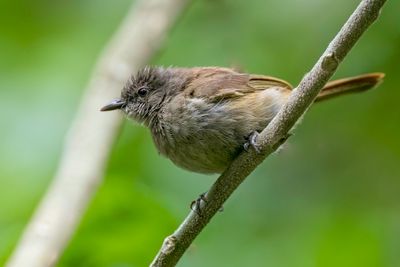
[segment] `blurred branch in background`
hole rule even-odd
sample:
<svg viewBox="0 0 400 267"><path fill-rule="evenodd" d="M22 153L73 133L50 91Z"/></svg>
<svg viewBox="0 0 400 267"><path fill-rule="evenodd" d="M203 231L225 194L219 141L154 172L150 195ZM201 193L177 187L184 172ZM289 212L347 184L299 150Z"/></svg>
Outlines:
<svg viewBox="0 0 400 267"><path fill-rule="evenodd" d="M116 135L120 127L122 117L117 113L100 114L99 108L110 100L118 95L127 78L139 68L146 64L159 49L169 30L190 0L140 0L133 6L119 29L100 58L92 77L83 97L80 107L66 139L64 149L56 176L16 248L7 265L9 267L19 267L24 266L37 267L52 266L56 263L64 248L74 232L87 205L102 179L106 163Z"/></svg>
<svg viewBox="0 0 400 267"><path fill-rule="evenodd" d="M245 152L238 156L228 168L218 179L207 193L206 200L201 202L201 211L192 211L174 233L166 238L160 250L153 261L152 266L159 267L175 266L185 251L233 192L244 180L265 158L276 150L289 136L289 132L298 120L312 103L322 88L335 72L339 64L365 31L377 18L385 0L363 0L333 40L310 72L306 74L291 95L288 101L274 118L258 137L258 142L261 153L257 153L253 150Z"/></svg>

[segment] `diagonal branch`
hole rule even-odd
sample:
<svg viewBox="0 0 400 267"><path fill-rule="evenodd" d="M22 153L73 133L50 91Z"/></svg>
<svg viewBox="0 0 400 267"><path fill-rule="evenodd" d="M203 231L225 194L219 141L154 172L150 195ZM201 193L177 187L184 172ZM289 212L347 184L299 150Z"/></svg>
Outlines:
<svg viewBox="0 0 400 267"><path fill-rule="evenodd" d="M244 152L237 157L223 174L216 181L207 193L207 202L202 202L201 211L201 216L192 211L173 234L166 238L160 250L150 266L157 267L175 266L185 251L220 208L227 199L244 180L265 158L276 150L289 137L289 132L311 104L322 88L334 73L339 64L364 32L377 18L386 0L363 0L356 9L309 73L307 73L291 95L288 101L274 118L258 137L258 143L262 153L257 154L252 150L248 153Z"/></svg>
<svg viewBox="0 0 400 267"><path fill-rule="evenodd" d="M38 267L53 266L56 262L75 230L86 207L102 180L104 170L112 145L121 123L120 114L116 113L100 114L99 109L102 105L118 95L129 75L147 63L152 57L161 45L168 31L190 0L141 0L136 3L129 12L123 23L100 58L92 77L83 97L79 110L68 134L57 174L43 199L34 216L31 220L7 265L9 267L19 267L23 266Z"/></svg>

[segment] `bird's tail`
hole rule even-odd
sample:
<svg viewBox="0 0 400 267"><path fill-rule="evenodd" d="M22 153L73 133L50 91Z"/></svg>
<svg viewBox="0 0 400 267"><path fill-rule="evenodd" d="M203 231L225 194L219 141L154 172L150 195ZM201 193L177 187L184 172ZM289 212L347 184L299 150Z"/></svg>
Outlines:
<svg viewBox="0 0 400 267"><path fill-rule="evenodd" d="M378 85L382 81L384 77L384 73L368 73L370 74L365 74L358 76L336 80L334 81L328 82L322 90L318 95L315 101L316 102L322 101L327 99L345 94L361 92L368 90Z"/></svg>

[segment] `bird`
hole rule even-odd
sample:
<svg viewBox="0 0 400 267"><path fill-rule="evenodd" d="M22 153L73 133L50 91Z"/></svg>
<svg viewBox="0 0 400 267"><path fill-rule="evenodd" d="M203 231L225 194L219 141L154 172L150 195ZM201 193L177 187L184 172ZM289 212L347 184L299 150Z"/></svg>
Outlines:
<svg viewBox="0 0 400 267"><path fill-rule="evenodd" d="M164 155L179 167L194 172L207 174L222 173L238 154L251 146L257 150L256 144L257 134L265 128L288 100L293 88L291 84L279 78L265 75L244 73L231 68L217 67L175 67L147 66L131 76L122 89L120 97L101 108L101 111L121 110L129 118L149 128L155 145L160 154ZM365 91L375 87L383 80L385 74L377 72L331 81L326 84L316 98L314 102L320 102L340 95Z"/></svg>

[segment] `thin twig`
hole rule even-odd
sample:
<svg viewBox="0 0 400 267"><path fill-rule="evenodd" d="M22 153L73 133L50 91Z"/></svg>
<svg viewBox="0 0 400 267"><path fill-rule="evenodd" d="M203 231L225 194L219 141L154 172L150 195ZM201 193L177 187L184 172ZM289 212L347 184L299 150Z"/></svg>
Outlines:
<svg viewBox="0 0 400 267"><path fill-rule="evenodd" d="M9 267L45 267L54 265L71 237L88 203L102 180L104 168L114 140L121 123L121 116L117 113L100 113L99 108L113 98L117 97L122 87L129 76L149 61L162 44L166 34L186 5L191 0L140 0L132 7L121 26L101 56L81 103L78 113L67 136L60 164L54 180L29 224L7 265Z"/></svg>
<svg viewBox="0 0 400 267"><path fill-rule="evenodd" d="M192 211L173 234L167 237L151 266L156 267L166 267L175 266L185 251L210 220L222 206L227 199L244 180L265 158L276 150L289 136L289 132L311 104L322 88L334 73L341 62L363 33L377 18L385 0L363 0L333 40L310 72L304 77L287 102L271 122L258 137L258 143L262 153L257 154L252 150L239 155L213 185L206 195L207 201L202 203L201 210L201 216L197 213Z"/></svg>

